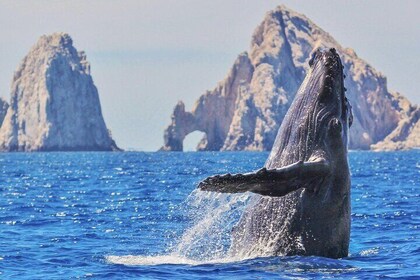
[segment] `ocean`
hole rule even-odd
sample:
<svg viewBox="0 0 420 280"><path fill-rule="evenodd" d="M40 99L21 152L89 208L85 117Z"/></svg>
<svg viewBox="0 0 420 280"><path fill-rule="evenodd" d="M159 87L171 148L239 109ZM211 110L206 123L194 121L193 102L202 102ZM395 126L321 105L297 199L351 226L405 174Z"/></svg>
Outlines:
<svg viewBox="0 0 420 280"><path fill-rule="evenodd" d="M354 151L349 153L352 178L352 220L350 256L338 260L319 257L281 256L250 259L230 258L225 254L230 242L230 232L247 204L250 194L237 194L233 195L206 193L195 190L198 182L208 176L219 173L252 171L261 168L269 153L239 152L142 153L138 152L104 153L89 152L71 153L0 153L0 279L199 279L252 279L377 278L420 279L420 150L382 153Z"/></svg>

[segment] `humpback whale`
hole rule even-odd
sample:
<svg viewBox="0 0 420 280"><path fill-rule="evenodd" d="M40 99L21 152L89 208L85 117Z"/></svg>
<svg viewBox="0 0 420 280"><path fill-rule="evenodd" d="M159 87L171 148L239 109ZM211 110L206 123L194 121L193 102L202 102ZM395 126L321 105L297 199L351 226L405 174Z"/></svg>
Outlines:
<svg viewBox="0 0 420 280"><path fill-rule="evenodd" d="M212 191L226 193L240 193L249 191L258 194L253 196L232 232L232 238L229 254L251 257L286 255L313 255L334 258L342 258L348 255L350 231L350 175L347 154L348 131L352 121L351 105L345 95L343 64L334 48L326 50L316 50L309 62L309 70L292 103L280 127L272 150L263 168L257 171L243 174L228 174L211 176L199 183L198 188L204 191Z"/></svg>

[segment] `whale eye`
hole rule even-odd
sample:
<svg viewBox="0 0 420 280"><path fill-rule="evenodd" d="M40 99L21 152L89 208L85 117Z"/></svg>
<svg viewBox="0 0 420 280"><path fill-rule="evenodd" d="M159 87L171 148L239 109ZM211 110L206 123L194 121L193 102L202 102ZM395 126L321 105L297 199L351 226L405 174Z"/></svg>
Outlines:
<svg viewBox="0 0 420 280"><path fill-rule="evenodd" d="M338 135L341 134L342 130L342 123L336 118L332 118L329 124L329 130L330 134L334 135Z"/></svg>

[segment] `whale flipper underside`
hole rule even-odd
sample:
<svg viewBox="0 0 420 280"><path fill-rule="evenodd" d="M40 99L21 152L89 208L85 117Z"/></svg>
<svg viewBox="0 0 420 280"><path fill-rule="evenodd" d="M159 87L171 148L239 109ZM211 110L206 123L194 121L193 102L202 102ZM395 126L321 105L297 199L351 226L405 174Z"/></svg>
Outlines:
<svg viewBox="0 0 420 280"><path fill-rule="evenodd" d="M211 191L223 193L242 193L247 191L263 195L277 197L284 196L291 192L302 188L306 188L316 192L317 181L323 181L330 172L330 167L326 159L320 159L322 160L304 162L300 161L290 165L274 169L269 169L263 168L254 172L239 174L228 174L211 176L199 183L199 189L206 191Z"/></svg>

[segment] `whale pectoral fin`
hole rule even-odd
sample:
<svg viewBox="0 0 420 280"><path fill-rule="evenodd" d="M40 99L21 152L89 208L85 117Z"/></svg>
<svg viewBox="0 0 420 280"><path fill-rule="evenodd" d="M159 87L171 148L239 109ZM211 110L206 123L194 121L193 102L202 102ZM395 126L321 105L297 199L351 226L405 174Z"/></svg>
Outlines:
<svg viewBox="0 0 420 280"><path fill-rule="evenodd" d="M307 162L299 162L277 169L269 169L263 168L255 172L242 174L233 174L217 175L209 177L199 183L198 188L204 191L211 191L225 193L242 193L248 191L263 195L278 197L283 196L291 192L303 187L314 190L312 182L318 178L323 178L331 171L328 162L323 159L322 160Z"/></svg>

